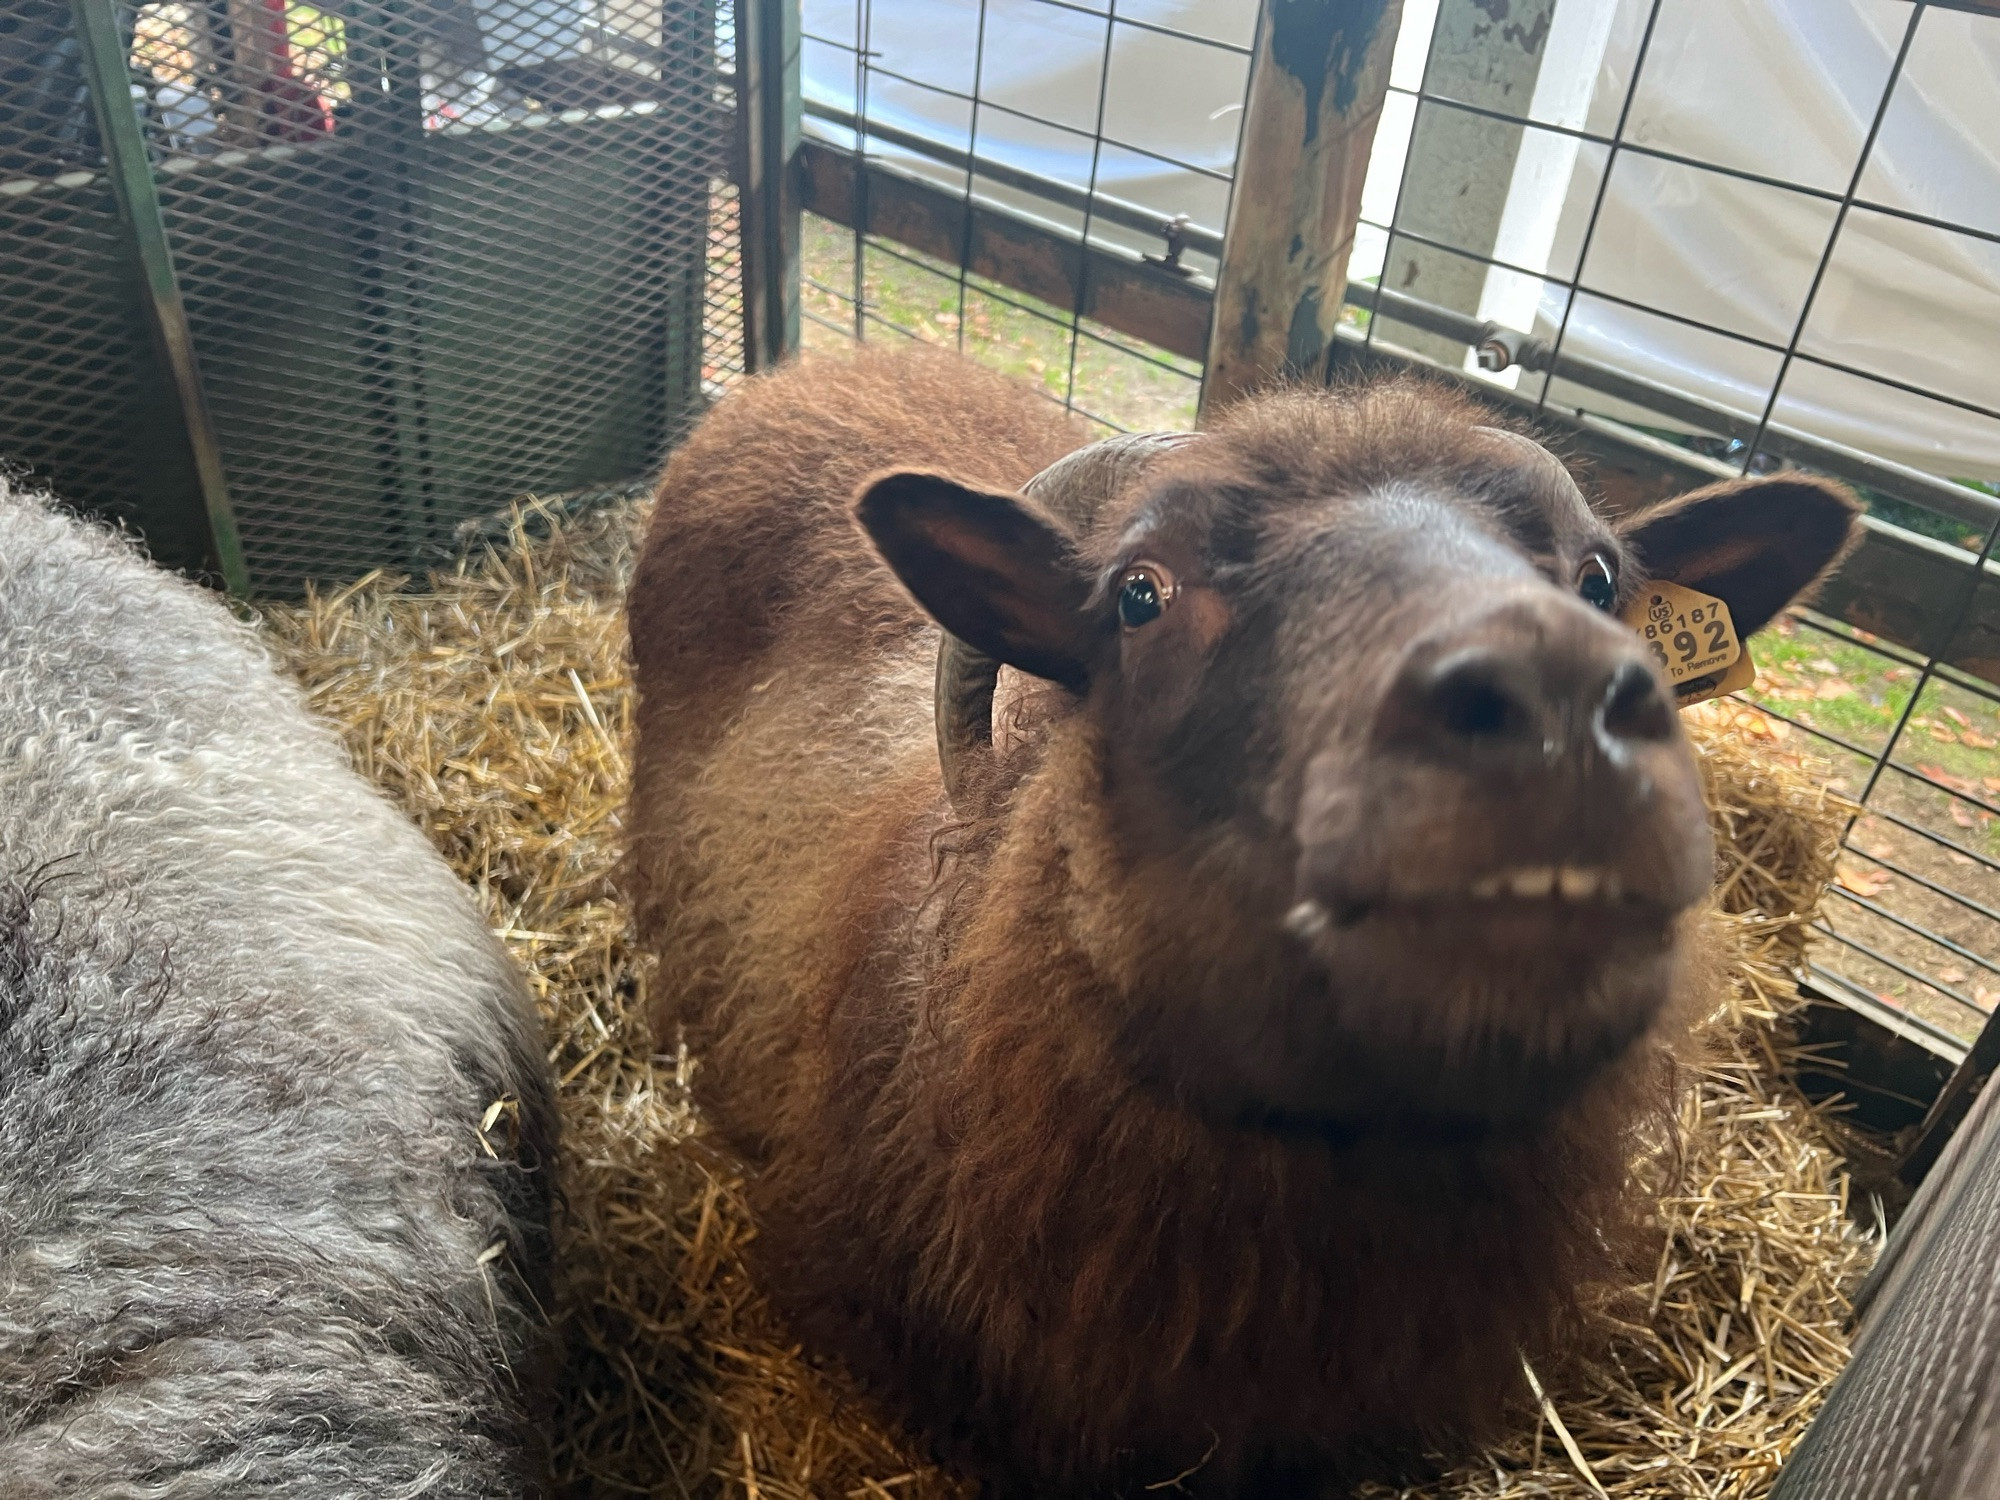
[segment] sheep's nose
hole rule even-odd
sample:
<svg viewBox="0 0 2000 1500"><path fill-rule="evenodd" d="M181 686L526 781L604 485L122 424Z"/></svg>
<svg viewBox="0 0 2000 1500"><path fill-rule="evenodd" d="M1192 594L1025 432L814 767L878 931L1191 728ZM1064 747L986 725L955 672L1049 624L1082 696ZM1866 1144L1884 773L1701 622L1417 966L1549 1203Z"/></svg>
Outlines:
<svg viewBox="0 0 2000 1500"><path fill-rule="evenodd" d="M1594 753L1618 763L1640 742L1662 741L1674 733L1674 708L1632 633L1581 603L1560 597L1512 601L1463 626L1419 641L1410 649L1381 705L1376 741L1384 750L1446 761L1468 771L1526 771Z"/></svg>

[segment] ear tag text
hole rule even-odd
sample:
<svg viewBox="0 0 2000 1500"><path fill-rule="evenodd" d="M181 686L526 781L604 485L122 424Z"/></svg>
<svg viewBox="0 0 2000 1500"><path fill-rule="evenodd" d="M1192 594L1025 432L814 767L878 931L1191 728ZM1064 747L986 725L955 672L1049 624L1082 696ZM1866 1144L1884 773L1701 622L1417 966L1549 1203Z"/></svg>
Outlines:
<svg viewBox="0 0 2000 1500"><path fill-rule="evenodd" d="M1677 706L1684 707L1750 686L1755 681L1755 668L1749 652L1737 635L1727 603L1718 598L1665 580L1647 583L1621 613L1621 618L1645 639L1656 660L1674 686Z"/></svg>

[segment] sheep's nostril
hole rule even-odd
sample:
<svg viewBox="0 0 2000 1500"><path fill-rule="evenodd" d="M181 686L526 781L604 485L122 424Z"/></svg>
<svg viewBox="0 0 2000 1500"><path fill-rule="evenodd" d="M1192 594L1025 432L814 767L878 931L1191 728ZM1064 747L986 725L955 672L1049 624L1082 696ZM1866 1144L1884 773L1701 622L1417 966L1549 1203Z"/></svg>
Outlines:
<svg viewBox="0 0 2000 1500"><path fill-rule="evenodd" d="M1433 724L1447 735L1466 740L1512 739L1528 735L1534 727L1534 713L1507 680L1503 664L1489 654L1481 652L1458 656L1439 665L1432 675L1426 696Z"/></svg>
<svg viewBox="0 0 2000 1500"><path fill-rule="evenodd" d="M1674 730L1674 710L1654 674L1638 661L1626 661L1614 672L1607 685L1597 716L1599 727L1604 734L1619 740L1657 740L1667 738Z"/></svg>
<svg viewBox="0 0 2000 1500"><path fill-rule="evenodd" d="M1568 598L1520 600L1444 635L1420 639L1410 645L1377 713L1375 748L1392 758L1413 754L1467 771L1514 777L1563 765L1576 766L1592 755L1621 762L1643 746L1670 742L1677 732L1672 698L1629 631Z"/></svg>

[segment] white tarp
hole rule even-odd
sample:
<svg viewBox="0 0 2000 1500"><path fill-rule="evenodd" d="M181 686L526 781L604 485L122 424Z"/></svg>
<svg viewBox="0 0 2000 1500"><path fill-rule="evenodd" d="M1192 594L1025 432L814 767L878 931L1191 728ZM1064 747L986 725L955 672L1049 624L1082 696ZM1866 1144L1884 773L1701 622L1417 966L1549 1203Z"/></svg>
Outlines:
<svg viewBox="0 0 2000 1500"><path fill-rule="evenodd" d="M959 92L993 101L977 118L978 153L1080 186L1094 178L1101 192L1221 227L1247 66L1240 55L1119 25L1107 66L1105 17L1028 0L989 0L984 56L976 55L978 0L871 0L866 41L875 67ZM1908 0L1668 0L1661 12L1625 127L1633 143L1837 195L1846 189L1910 15ZM1582 272L1583 286L1784 347L1790 340L1837 212L1837 202L1629 152L1618 153ZM1803 353L1989 409L2000 409L2000 244L1858 207L1847 215L1799 345ZM1860 185L1863 200L2000 235L2000 19L1927 9ZM1953 478L2000 481L2000 420L1799 359L1790 366L1774 415L1782 423ZM1754 416L1761 412L1782 356L1585 293L1570 312L1564 348ZM1610 136L1617 125L1651 0L1558 0L1530 115L1550 125ZM1529 131L1518 157L1494 254L1536 272L1569 273L1598 196L1606 149L1553 131ZM804 0L806 96L851 111L856 87L851 50L856 32L856 0ZM870 71L868 116L964 149L972 121L968 103ZM1255 0L1121 0L1117 13L1248 47ZM1562 318L1564 293L1540 278L1490 272L1479 314L1548 338ZM1413 101L1392 95L1378 139L1363 215L1387 223L1410 134ZM1437 0L1407 0L1394 81L1416 87ZM1384 239L1378 232L1358 244L1352 275L1379 271ZM1007 107L1057 120L1083 133L1050 130L1004 112ZM1103 148L1093 152L1102 77ZM808 117L807 130L844 140Z"/></svg>

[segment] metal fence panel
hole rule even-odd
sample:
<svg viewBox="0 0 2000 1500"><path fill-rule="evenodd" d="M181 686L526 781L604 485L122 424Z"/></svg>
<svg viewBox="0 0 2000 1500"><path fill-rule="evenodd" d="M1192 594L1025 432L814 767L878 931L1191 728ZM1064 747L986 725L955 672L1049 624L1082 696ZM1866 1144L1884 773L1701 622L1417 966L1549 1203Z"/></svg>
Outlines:
<svg viewBox="0 0 2000 1500"><path fill-rule="evenodd" d="M1764 641L1765 680L1743 707L1779 751L1806 750L1829 761L1838 787L1864 802L1827 916L1822 978L1962 1041L1981 1028L2000 994L2000 682L2000 474L1929 472L1909 454L1866 451L1827 437L1813 410L1835 401L1918 426L1991 423L1988 362L1867 345L1868 299L1925 274L1922 252L2000 243L1990 203L1925 200L1886 166L1878 141L1909 157L1914 97L1990 147L1993 116L1954 108L1939 67L1970 52L2000 58L2000 19L1929 12L1904 0L1845 0L1848 30L1878 36L1879 50L1823 85L1841 94L1844 126L1823 132L1774 111L1760 139L1689 135L1652 105L1736 60L1713 56L1708 0L1518 0L1503 19L1478 0L1409 3L1364 208L1346 322L1351 345L1437 365L1632 453L1681 484L1800 463L1858 484L1872 507L1868 543L1820 602ZM917 17L899 0L814 0L807 8L806 173L808 338L891 332L959 343L1109 426L1174 425L1190 417L1234 157L1201 141L1147 137L1125 64L1135 37L1189 51L1208 83L1171 92L1211 103L1242 87L1251 15L1220 0L1134 7L972 0ZM1766 302L1684 296L1646 270L1650 229L1631 205L1729 193L1772 241L1769 263L1752 268ZM1508 216L1509 185L1541 164L1565 210L1530 258ZM1645 330L1657 360L1611 359L1578 331L1611 316ZM1679 386L1672 353L1741 375L1749 394L1731 402ZM1801 12L1765 0L1730 11L1732 26L1781 28ZM1159 104L1171 65L1152 59L1156 124L1179 116ZM1014 58L1041 56L1048 81L1026 90Z"/></svg>
<svg viewBox="0 0 2000 1500"><path fill-rule="evenodd" d="M1227 210L1257 14L1256 0L1136 7L1052 0L806 0L804 204L811 213L803 262L804 343L897 334L952 344L1012 372L1106 429L1193 424L1209 315L1199 284L1213 276ZM1173 95L1174 140L1154 134L1164 89Z"/></svg>
<svg viewBox="0 0 2000 1500"><path fill-rule="evenodd" d="M1534 350L1473 377L1505 381L1542 409L1605 417L1747 474L1797 462L1859 482L1875 514L1869 547L1823 601L1827 613L1800 612L1767 647L1771 665L1749 701L1754 726L1831 762L1835 786L1863 803L1824 922L1823 976L1963 1039L1978 1031L2000 997L2000 765L1995 621L2000 474L1927 473L1807 435L1815 403L1911 410L1910 421L1981 425L2000 417L1981 400L1985 372L1867 343L1853 332L1878 289L1943 272L1885 258L1884 244L1993 241L1992 226L1927 213L1896 187L1876 150L1915 90L1934 86L1918 73L1940 46L2000 48L2000 21L1938 17L1902 0L1852 6L1846 25L1880 31L1881 57L1825 84L1843 91L1851 138L1799 131L1777 114L1761 139L1685 139L1648 100L1718 66L1699 0L1634 0L1587 8L1605 13L1603 76L1623 85L1563 114L1547 104L1564 91L1540 87L1548 25L1504 39L1473 0L1440 0L1421 63L1391 84L1410 129L1399 178L1364 217L1381 271L1350 311L1359 335L1465 369L1480 338L1431 317L1413 321L1388 287L1449 308L1478 328L1500 282L1519 281L1529 322L1508 337ZM1718 202L1726 195L1770 229L1771 258L1750 273L1767 298L1681 298L1646 271L1648 223L1632 218L1626 203ZM1500 204L1472 205L1481 184L1506 186L1522 153L1563 148L1576 161L1568 190L1584 211L1579 233L1559 234L1534 263L1509 261ZM1630 370L1635 382L1565 352L1576 326L1604 311L1749 383L1740 407L1678 394L1671 370ZM1766 3L1735 13L1739 26L1781 25L1779 11ZM1548 22L1557 7L1541 0L1530 8Z"/></svg>
<svg viewBox="0 0 2000 1500"><path fill-rule="evenodd" d="M88 55L67 5L0 0L0 69L26 102L0 108L0 312L7 333L5 455L70 499L136 520L166 561L202 561L201 499L173 371L146 330L148 264L112 188L150 195L156 209L251 587L267 595L435 554L461 523L527 493L566 494L644 479L717 381L741 367L740 290L709 283L734 268L729 8L704 0L172 0L76 0L76 18L98 16L129 77L129 104L110 75L92 109ZM99 142L104 110L137 116L140 161L121 160L118 130Z"/></svg>

